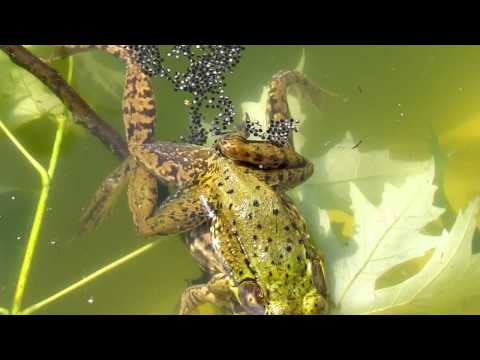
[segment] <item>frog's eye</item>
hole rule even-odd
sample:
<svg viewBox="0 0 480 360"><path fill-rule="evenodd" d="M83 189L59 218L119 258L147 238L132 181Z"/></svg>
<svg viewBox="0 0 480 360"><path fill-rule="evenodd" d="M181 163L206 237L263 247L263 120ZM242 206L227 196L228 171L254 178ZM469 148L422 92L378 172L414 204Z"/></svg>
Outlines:
<svg viewBox="0 0 480 360"><path fill-rule="evenodd" d="M239 299L242 306L249 314L260 315L265 313L264 303L264 299L262 291L258 285L253 281L248 280L248 281L242 283L239 287Z"/></svg>
<svg viewBox="0 0 480 360"><path fill-rule="evenodd" d="M325 295L327 290L326 289L326 283L324 274L324 270L322 264L319 262L314 262L312 272L313 282L316 288L321 295Z"/></svg>

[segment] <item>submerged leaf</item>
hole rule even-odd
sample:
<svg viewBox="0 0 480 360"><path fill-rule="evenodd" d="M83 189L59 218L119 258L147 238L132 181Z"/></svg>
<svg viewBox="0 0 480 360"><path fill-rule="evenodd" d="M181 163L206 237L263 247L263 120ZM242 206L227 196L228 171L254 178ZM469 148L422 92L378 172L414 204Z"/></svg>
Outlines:
<svg viewBox="0 0 480 360"><path fill-rule="evenodd" d="M471 202L467 209L460 213L450 233L440 237L432 257L421 271L413 277L394 287L379 290L372 308L376 312L383 311L416 313L421 312L438 313L444 311L452 312L459 308L469 297L480 295L480 285L478 281L478 275L480 275L480 263L478 254L472 256L472 240L476 223L475 218L479 209L480 200L478 198Z"/></svg>
<svg viewBox="0 0 480 360"><path fill-rule="evenodd" d="M42 82L25 70L11 64L6 63L6 60L0 59L0 64L3 70L0 74L0 113L4 122L9 126L11 130L35 120L51 115L57 115L61 114L66 110L62 103Z"/></svg>
<svg viewBox="0 0 480 360"><path fill-rule="evenodd" d="M434 176L434 159L423 161L405 161L395 160L391 158L388 150L382 150L367 152L361 152L358 148L354 148L358 141L354 139L348 131L345 137L339 144L332 147L325 155L313 160L315 171L303 189L309 198L322 198L322 207L327 208L332 206L345 208L350 205L350 198L349 193L350 183L353 182L366 197L378 204L380 191L386 182L395 185L401 185L409 175L427 173L430 178Z"/></svg>
<svg viewBox="0 0 480 360"><path fill-rule="evenodd" d="M327 213L320 210L320 224L325 235L321 245L322 250L326 253L328 278L332 300L340 313L383 313L418 312L431 313L450 308L447 306L461 303L465 298L480 295L480 286L471 286L474 276L480 273L478 255L472 256L471 244L475 227L475 217L478 212L480 199L472 202L466 211L460 215L450 233L445 231L439 236L426 235L422 231L425 226L439 217L444 211L432 205L436 188L433 184L433 174L428 171L423 174L410 176L400 188L386 183L381 203L378 207L374 206L352 182L350 192L355 222L353 240L345 244L337 239L331 230ZM392 269L425 256L433 250L433 255L423 259L428 260L424 266L418 266L417 271L399 283L376 289L377 280Z"/></svg>

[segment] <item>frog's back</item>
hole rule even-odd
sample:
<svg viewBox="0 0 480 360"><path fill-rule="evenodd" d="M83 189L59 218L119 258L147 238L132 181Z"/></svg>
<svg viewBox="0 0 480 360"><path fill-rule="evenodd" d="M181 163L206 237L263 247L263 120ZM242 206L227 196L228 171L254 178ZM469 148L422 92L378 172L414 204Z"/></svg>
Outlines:
<svg viewBox="0 0 480 360"><path fill-rule="evenodd" d="M247 167L241 166L227 159L220 159L218 163L220 172L214 191L216 199L217 216L222 225L223 233L219 236L233 238L238 241L240 250L243 252L247 269L238 277L239 281L252 275L275 287L278 282L291 283L302 280L306 270L306 252L303 243L309 239L304 230L303 219L297 217L290 211L283 194L275 191L268 185L258 179Z"/></svg>

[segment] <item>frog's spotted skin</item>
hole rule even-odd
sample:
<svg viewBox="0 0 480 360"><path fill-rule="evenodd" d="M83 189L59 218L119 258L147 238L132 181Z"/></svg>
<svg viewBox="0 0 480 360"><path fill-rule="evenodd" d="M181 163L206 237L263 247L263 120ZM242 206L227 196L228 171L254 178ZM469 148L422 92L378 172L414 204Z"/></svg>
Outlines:
<svg viewBox="0 0 480 360"><path fill-rule="evenodd" d="M234 287L239 287L246 282L252 282L261 288L265 312L271 314L291 314L320 313L326 310L326 303L313 281L316 260L321 262L320 256L313 258L306 244L309 240L303 219L291 209L292 205L286 199L284 194L275 192L270 186L259 180L229 159L220 156L212 166L211 173L218 174L199 183L207 202L215 212L212 223L213 250L221 257L225 273L229 274Z"/></svg>
<svg viewBox="0 0 480 360"><path fill-rule="evenodd" d="M306 166L307 161L296 153L290 146L282 147L269 143L257 141L248 141L244 136L236 134L231 134L223 137L217 142L217 146L223 155L231 159L251 164L261 169L276 169L280 168L295 169Z"/></svg>
<svg viewBox="0 0 480 360"><path fill-rule="evenodd" d="M327 312L323 259L309 243L309 236L303 219L282 191L308 179L313 170L312 165L289 146L282 148L266 143L250 142L238 135L231 135L219 140L214 148L168 143L154 144L155 104L150 79L134 61L127 58L127 76L124 100L124 123L130 151L133 157L123 174L129 177L129 204L139 231L145 236L190 232L188 237L193 254L198 257L202 267L213 274L208 284L195 286L186 290L182 299L180 312L186 314L195 310L199 304L208 302L236 309L240 305L244 312L255 314L319 314ZM162 204L158 204L158 182L175 185L179 190ZM279 85L275 92L278 100L270 101L271 111L282 110L288 116L288 105L278 103L286 100ZM210 228L209 233L197 232L208 224ZM109 203L99 196L101 206ZM121 57L125 54L119 50Z"/></svg>

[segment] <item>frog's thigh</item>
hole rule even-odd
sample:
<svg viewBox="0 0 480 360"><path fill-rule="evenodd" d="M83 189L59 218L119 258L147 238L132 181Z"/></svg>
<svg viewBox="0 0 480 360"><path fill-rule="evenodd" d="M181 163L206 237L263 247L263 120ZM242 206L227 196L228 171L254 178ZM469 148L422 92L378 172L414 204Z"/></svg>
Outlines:
<svg viewBox="0 0 480 360"><path fill-rule="evenodd" d="M130 183L129 192L129 203L135 222L140 233L144 236L167 235L183 233L191 230L207 221L208 219L195 191L191 188L183 189L172 196L159 206L157 206L158 186L157 179L142 167L139 166L135 175Z"/></svg>
<svg viewBox="0 0 480 360"><path fill-rule="evenodd" d="M309 162L306 162L305 166L297 168L287 169L273 169L269 170L255 169L247 169L246 171L250 172L256 176L259 180L266 183L271 186L283 191L292 189L301 184L305 182L313 173L313 164Z"/></svg>
<svg viewBox="0 0 480 360"><path fill-rule="evenodd" d="M212 154L209 148L185 144L180 144L165 142L164 143L144 144L136 144L130 146L130 151L134 157L148 169L153 174L154 174L161 183L179 188L190 182L200 174L205 172L208 167L208 161Z"/></svg>
<svg viewBox="0 0 480 360"><path fill-rule="evenodd" d="M231 135L223 138L218 142L218 147L222 154L230 159L244 162L261 167L265 169L282 168L297 168L305 165L306 159L299 154L290 146L281 147L267 142L248 141L244 137L236 135Z"/></svg>
<svg viewBox="0 0 480 360"><path fill-rule="evenodd" d="M236 299L229 285L229 281L225 274L216 274L207 284L190 287L186 289L182 296L180 308L180 314L185 315L190 314L200 306L207 303L222 307L230 305Z"/></svg>

